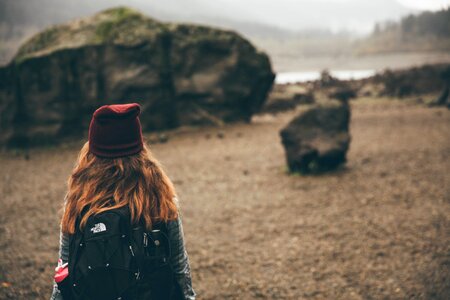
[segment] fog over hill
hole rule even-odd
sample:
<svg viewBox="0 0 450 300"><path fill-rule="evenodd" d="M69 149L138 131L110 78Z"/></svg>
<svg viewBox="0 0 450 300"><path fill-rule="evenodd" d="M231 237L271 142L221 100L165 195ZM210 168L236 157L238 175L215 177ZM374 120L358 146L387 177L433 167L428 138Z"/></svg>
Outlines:
<svg viewBox="0 0 450 300"><path fill-rule="evenodd" d="M311 57L328 57L337 58L351 55L359 51L355 46L355 41L370 38L376 24L389 21L398 23L407 15L421 12L403 4L415 0L243 0L122 0L0 0L0 64L5 64L10 61L19 46L35 33L51 25L66 22L73 19L90 15L105 9L117 6L128 6L138 9L146 15L162 21L195 23L235 30L251 40L259 48L268 53L277 69L296 69L308 63ZM376 53L385 46L369 44L363 52ZM327 62L324 67L321 59L319 68L314 64L314 69L327 67ZM397 51L396 47L390 47L388 51Z"/></svg>
<svg viewBox="0 0 450 300"><path fill-rule="evenodd" d="M296 31L308 29L319 29L337 31L343 30L359 33L367 33L372 30L375 22L388 19L396 20L406 14L413 12L410 8L405 7L395 0L379 0L375 1L355 0L306 0L302 1L290 0L217 0L213 1L205 0L169 0L159 1L137 0L98 0L94 1L80 0L0 0L0 21L11 26L35 26L39 28L96 12L105 8L120 5L125 5L134 7L153 17L163 20L203 23L219 26L225 26L246 33L261 35L267 33L279 34L281 30Z"/></svg>

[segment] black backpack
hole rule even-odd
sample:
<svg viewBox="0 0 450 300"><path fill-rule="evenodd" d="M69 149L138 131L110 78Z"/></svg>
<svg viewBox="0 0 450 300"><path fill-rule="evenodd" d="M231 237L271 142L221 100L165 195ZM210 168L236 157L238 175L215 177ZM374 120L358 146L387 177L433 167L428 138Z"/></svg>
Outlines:
<svg viewBox="0 0 450 300"><path fill-rule="evenodd" d="M65 287L60 288L64 300L110 300L114 299L131 300L162 300L178 298L174 294L174 278L169 262L171 253L166 224L162 222L154 224L152 232L146 232L143 226L132 226L128 207L110 210L89 217L83 231L79 230L77 225L77 232L70 237L69 256L69 280L64 280Z"/></svg>

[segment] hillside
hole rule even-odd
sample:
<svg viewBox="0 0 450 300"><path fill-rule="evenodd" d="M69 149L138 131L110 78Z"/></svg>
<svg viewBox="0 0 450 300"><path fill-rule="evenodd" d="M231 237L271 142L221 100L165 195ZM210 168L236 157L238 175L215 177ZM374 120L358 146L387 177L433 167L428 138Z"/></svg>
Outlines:
<svg viewBox="0 0 450 300"><path fill-rule="evenodd" d="M373 32L369 37L358 42L356 48L357 53L364 54L395 52L422 51L450 51L450 8L436 12L426 12L416 15L409 15L401 19L400 23L390 21L376 24Z"/></svg>

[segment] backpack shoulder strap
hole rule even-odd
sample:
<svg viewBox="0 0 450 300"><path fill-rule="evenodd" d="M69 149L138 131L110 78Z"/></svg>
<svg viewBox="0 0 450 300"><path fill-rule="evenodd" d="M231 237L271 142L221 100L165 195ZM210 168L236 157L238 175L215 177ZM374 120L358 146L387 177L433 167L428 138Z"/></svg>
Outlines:
<svg viewBox="0 0 450 300"><path fill-rule="evenodd" d="M74 268L79 249L80 246L82 242L83 236L82 232L80 230L80 225L82 217L85 213L87 210L87 208L85 208L80 216L77 216L75 222L75 233L69 235L69 254L68 265L69 275L74 273L73 272Z"/></svg>
<svg viewBox="0 0 450 300"><path fill-rule="evenodd" d="M155 230L159 230L164 240L164 246L165 253L167 258L170 259L172 252L168 230L167 223L163 221L159 221L159 222L154 223L152 227L152 231Z"/></svg>

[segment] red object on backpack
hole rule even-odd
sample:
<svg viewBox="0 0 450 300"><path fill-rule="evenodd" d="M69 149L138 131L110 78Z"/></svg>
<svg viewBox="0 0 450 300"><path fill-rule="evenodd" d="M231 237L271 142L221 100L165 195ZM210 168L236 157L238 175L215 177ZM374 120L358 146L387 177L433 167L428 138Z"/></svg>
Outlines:
<svg viewBox="0 0 450 300"><path fill-rule="evenodd" d="M56 283L60 283L61 282L69 275L68 270L68 263L62 264L61 265L61 261L59 261L59 263L57 267L55 268L55 272L54 279Z"/></svg>

